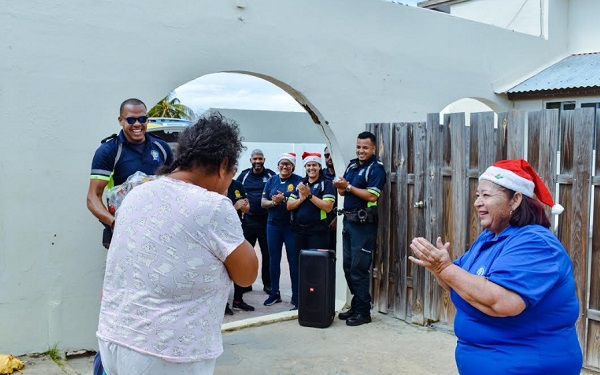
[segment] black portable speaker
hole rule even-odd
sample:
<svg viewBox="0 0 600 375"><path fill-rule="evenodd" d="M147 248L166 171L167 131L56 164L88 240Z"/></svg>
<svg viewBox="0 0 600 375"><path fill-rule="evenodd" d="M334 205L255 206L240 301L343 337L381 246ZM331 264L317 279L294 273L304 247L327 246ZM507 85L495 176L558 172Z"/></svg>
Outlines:
<svg viewBox="0 0 600 375"><path fill-rule="evenodd" d="M300 325L310 327L325 328L331 325L335 315L335 276L336 264L335 250L322 250L313 249L309 250L301 250L299 261L299 297L298 320Z"/></svg>

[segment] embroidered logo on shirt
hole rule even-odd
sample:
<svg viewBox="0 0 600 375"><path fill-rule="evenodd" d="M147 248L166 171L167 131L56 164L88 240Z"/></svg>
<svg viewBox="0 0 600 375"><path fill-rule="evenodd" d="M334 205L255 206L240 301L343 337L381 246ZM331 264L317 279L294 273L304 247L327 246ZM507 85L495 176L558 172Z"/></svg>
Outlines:
<svg viewBox="0 0 600 375"><path fill-rule="evenodd" d="M158 151L154 150L151 150L151 155L153 159L154 160L159 161L159 155Z"/></svg>
<svg viewBox="0 0 600 375"><path fill-rule="evenodd" d="M294 185L290 183L291 184L288 184L287 188L287 192L292 192L294 189Z"/></svg>
<svg viewBox="0 0 600 375"><path fill-rule="evenodd" d="M241 198L241 194L239 190L235 190L234 193L235 193L235 197L238 199Z"/></svg>
<svg viewBox="0 0 600 375"><path fill-rule="evenodd" d="M480 267L477 271L477 273L476 274L480 276L482 276L484 273L485 272L485 268L484 267Z"/></svg>

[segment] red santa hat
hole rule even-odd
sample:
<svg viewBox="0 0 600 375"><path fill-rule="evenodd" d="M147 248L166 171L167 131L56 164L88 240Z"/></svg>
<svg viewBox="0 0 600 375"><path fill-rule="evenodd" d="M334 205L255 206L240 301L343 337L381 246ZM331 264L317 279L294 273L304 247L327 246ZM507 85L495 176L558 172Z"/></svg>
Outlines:
<svg viewBox="0 0 600 375"><path fill-rule="evenodd" d="M514 160L502 160L495 163L491 166L479 177L479 181L486 180L514 191L519 192L531 198L535 195L539 201L551 207L552 214L561 214L565 209L559 204L555 204L549 191L544 183L529 163L523 159L518 159Z"/></svg>
<svg viewBox="0 0 600 375"><path fill-rule="evenodd" d="M291 152L289 153L283 153L280 155L277 163L279 164L280 161L286 159L284 160L289 160L295 167L296 163L296 153Z"/></svg>
<svg viewBox="0 0 600 375"><path fill-rule="evenodd" d="M311 162L315 162L319 164L321 164L321 154L316 152L310 153L312 152L304 152L302 155L302 160L305 167L307 163Z"/></svg>

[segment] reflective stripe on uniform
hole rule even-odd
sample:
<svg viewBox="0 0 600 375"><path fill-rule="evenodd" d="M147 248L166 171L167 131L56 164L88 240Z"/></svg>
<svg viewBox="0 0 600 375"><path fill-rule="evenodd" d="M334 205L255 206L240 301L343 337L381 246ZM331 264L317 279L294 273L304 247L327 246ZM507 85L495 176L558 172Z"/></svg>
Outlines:
<svg viewBox="0 0 600 375"><path fill-rule="evenodd" d="M103 180L108 181L110 180L110 176L100 175L90 175L90 179L95 180Z"/></svg>

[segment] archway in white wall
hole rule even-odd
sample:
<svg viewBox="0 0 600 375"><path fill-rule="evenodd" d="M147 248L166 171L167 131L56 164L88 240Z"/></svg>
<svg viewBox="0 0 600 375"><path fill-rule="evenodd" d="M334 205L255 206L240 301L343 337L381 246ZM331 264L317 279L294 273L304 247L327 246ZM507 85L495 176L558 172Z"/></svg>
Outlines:
<svg viewBox="0 0 600 375"><path fill-rule="evenodd" d="M174 95L185 105L189 107L198 115L210 110L217 110L238 123L248 149L240 156L240 168L243 169L253 148L262 148L267 160L266 167L275 170L277 156L283 152L296 152L299 156L305 151L322 152L325 145L332 146L333 135L322 115L302 94L287 84L268 75L243 71L231 71L203 75L174 89ZM302 175L302 170L296 172Z"/></svg>
<svg viewBox="0 0 600 375"><path fill-rule="evenodd" d="M246 149L239 157L239 172L251 167L250 158L252 150L257 148L262 150L266 158L265 167L277 172L277 157L284 152L295 152L297 156L295 173L301 176L306 175L300 158L304 151L323 153L325 146L334 149L329 140L332 135L327 123L313 105L300 93L290 86L270 76L248 72L221 72L201 76L174 89L172 95L179 99L180 103L192 109L197 117L209 111L217 111L226 117L236 121L239 125ZM225 315L223 323L288 311L291 307L291 286L286 250L282 250L282 256L280 289L284 303L266 307L263 303L267 296L263 291L260 269L252 291L244 294L244 302L256 308L253 312L238 311L232 316ZM255 246L258 259L262 261L258 241ZM233 288L228 303L232 302ZM342 281L338 280L337 285L343 285ZM326 161L322 160L323 167Z"/></svg>
<svg viewBox="0 0 600 375"><path fill-rule="evenodd" d="M498 106L494 103L484 99L478 98L462 98L449 104L440 111L440 122L442 123L445 114L465 112L465 123L468 127L470 124L470 114L478 112L494 112L494 124L497 124L497 118Z"/></svg>

